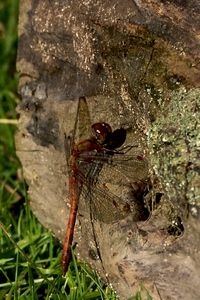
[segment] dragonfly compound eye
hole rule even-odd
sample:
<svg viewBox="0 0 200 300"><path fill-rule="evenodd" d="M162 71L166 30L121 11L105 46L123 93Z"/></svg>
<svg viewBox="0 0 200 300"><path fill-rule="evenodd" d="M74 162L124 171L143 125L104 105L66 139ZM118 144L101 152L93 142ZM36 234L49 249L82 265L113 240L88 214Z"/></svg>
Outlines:
<svg viewBox="0 0 200 300"><path fill-rule="evenodd" d="M92 129L92 133L95 138L99 144L104 144L109 138L112 132L112 130L111 126L107 123L103 122L98 122L100 123L96 123L91 126Z"/></svg>

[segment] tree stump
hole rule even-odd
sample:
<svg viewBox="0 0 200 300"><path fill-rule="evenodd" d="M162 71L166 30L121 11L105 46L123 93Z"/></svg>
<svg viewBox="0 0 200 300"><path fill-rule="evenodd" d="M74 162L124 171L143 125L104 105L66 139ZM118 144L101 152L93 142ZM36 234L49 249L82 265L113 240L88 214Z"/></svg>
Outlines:
<svg viewBox="0 0 200 300"><path fill-rule="evenodd" d="M122 300L133 296L141 283L147 288L154 299L200 299L200 257L199 149L200 66L199 61L200 46L199 42L200 8L199 1L107 1L90 1L82 0L77 2L57 1L20 1L19 31L19 40L17 66L20 75L19 92L22 98L18 108L20 116L16 142L17 153L22 163L25 178L29 186L30 204L33 211L43 225L50 229L59 239L63 240L69 210L68 187L68 170L65 151L65 136L72 133L75 121L78 98L84 95L87 99L91 124L101 121L111 124L114 129L122 127L126 128L128 133L126 145L137 145L138 153L144 155L149 161L148 184L148 193L142 195L150 214L147 220L140 221L132 216L111 224L106 224L98 219L89 227L89 208L86 199L81 198L74 239L78 242L77 251L80 258L88 262L106 281L111 283ZM84 126L86 119L78 121Z"/></svg>

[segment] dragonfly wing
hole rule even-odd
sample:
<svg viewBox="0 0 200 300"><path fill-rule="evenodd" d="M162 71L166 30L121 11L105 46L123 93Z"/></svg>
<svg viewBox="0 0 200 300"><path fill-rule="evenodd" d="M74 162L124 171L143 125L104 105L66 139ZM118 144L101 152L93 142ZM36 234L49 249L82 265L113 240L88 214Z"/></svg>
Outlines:
<svg viewBox="0 0 200 300"><path fill-rule="evenodd" d="M86 200L89 205L92 212L93 218L106 223L112 223L120 220L126 217L131 214L133 220L138 221L144 219L143 215L144 206L143 199L136 199L134 191L131 184L127 180L127 178L121 176L121 174L115 169L110 169L110 166L103 166L96 178L88 176L89 177L85 178L85 182L82 187L82 194Z"/></svg>
<svg viewBox="0 0 200 300"><path fill-rule="evenodd" d="M78 140L80 141L89 138L91 134L91 122L89 109L88 104L85 97L83 96L79 98L78 107L78 114L77 112L78 118Z"/></svg>
<svg viewBox="0 0 200 300"><path fill-rule="evenodd" d="M134 182L135 181L146 180L148 177L148 163L146 159L142 157L138 156L125 156L119 157L119 154L114 156L112 163L112 167L115 167L130 180Z"/></svg>
<svg viewBox="0 0 200 300"><path fill-rule="evenodd" d="M139 204L134 195L134 191L132 186L132 182L136 182L146 180L148 175L148 167L147 160L137 155L113 154L88 152L86 153L81 153L79 160L79 181L83 183L82 188L82 192L84 197L91 207L92 213L97 219L106 223L112 223L124 218L129 214L138 215L142 207L144 209L143 200Z"/></svg>
<svg viewBox="0 0 200 300"><path fill-rule="evenodd" d="M112 223L122 219L129 215L131 212L131 207L129 203L108 190L108 188L98 183L97 185L88 187L87 188L85 184L82 190L84 197L85 197L89 203L93 218L103 222L106 223Z"/></svg>
<svg viewBox="0 0 200 300"><path fill-rule="evenodd" d="M126 155L122 153L110 155L104 153L103 155L101 154L95 154L95 156L92 152L91 154L82 153L79 159L80 159L81 163L87 164L87 160L91 165L96 163L98 162L100 163L109 165L109 167L113 169L115 168L123 174L132 181L145 180L148 178L148 163L146 159L141 156L135 154L131 155Z"/></svg>

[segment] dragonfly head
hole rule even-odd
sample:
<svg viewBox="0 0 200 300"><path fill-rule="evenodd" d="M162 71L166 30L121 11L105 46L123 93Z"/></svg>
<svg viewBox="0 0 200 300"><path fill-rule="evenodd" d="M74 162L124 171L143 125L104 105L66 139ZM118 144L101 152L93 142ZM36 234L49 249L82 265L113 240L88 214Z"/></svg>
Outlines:
<svg viewBox="0 0 200 300"><path fill-rule="evenodd" d="M93 136L99 144L104 145L109 138L112 133L112 129L110 125L108 123L102 122L98 122L100 123L95 123L91 126L92 130L92 132Z"/></svg>
<svg viewBox="0 0 200 300"><path fill-rule="evenodd" d="M99 144L104 146L104 148L110 150L114 150L122 146L124 143L126 139L126 130L123 128L117 129L112 132L112 130L111 126L107 123L103 122L99 122L92 125L92 130L93 136Z"/></svg>

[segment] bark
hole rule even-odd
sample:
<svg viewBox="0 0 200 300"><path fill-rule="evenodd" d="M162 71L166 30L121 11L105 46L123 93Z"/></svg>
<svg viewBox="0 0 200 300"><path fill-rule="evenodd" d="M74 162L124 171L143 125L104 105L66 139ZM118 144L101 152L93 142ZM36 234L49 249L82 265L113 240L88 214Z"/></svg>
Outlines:
<svg viewBox="0 0 200 300"><path fill-rule="evenodd" d="M200 7L199 1L107 1L49 1L21 1L19 23L19 40L17 66L20 73L19 92L22 98L18 108L20 116L16 143L17 153L22 163L25 178L29 186L30 204L33 211L43 225L50 229L59 239L63 240L68 214L68 172L65 149L65 136L72 133L75 121L78 97L84 95L87 99L89 112L79 116L79 136L88 138L89 124L101 121L111 124L114 129L122 127L128 128L127 145L137 144L138 154L143 154L149 160L149 171L148 192L143 199L150 210L150 217L145 221L139 221L133 215L111 224L107 224L97 219L89 227L90 217L90 207L85 198L81 197L74 241L78 241L77 252L80 258L94 267L107 282L111 283L121 299L127 299L133 295L141 284L147 288L154 299L199 299L200 269L199 256L200 252L199 193L199 126L200 72L199 55L200 51L199 36L200 21L199 17ZM115 176L107 168L102 175L105 181ZM116 176L115 187L123 179Z"/></svg>

